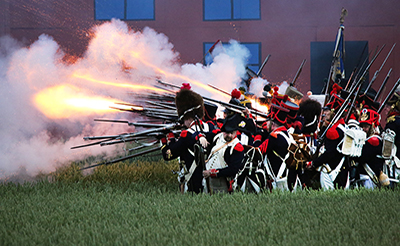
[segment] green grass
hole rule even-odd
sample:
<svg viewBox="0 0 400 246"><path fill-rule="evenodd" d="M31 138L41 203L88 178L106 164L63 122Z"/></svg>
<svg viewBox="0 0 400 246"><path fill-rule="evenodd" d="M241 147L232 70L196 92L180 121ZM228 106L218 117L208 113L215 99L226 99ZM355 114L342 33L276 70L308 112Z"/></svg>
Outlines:
<svg viewBox="0 0 400 246"><path fill-rule="evenodd" d="M177 190L177 180L170 170L177 169L177 163L151 162L141 162L131 164L125 163L99 168L92 174L83 176L75 164L54 174L50 182L27 183L20 185L11 183L0 185L0 245L192 245L384 245L400 245L400 211L398 207L400 203L400 190L371 190L303 191L295 193L278 192L258 194L206 195L179 194Z"/></svg>

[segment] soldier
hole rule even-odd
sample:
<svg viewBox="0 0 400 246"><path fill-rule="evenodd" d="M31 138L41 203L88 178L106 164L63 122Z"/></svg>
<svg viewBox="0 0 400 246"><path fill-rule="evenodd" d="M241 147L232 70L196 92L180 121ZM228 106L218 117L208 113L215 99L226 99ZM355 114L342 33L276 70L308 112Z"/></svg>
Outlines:
<svg viewBox="0 0 400 246"><path fill-rule="evenodd" d="M206 138L210 145L211 150L206 162L206 170L203 171L203 175L205 179L208 179L210 193L227 193L232 191L231 182L237 174L244 166L243 160L244 156L244 148L236 136L239 129L245 127L245 120L240 114L235 114L227 119L226 118L220 130L218 129L208 133L206 133L206 136L199 135L200 139Z"/></svg>
<svg viewBox="0 0 400 246"><path fill-rule="evenodd" d="M339 188L348 188L348 168L345 164L345 157L342 153L338 151L338 147L344 137L345 125L344 119L341 118L327 130L324 144L325 150L322 154L311 162L307 164L308 168L314 167L320 169L320 181L322 189L334 189L336 185Z"/></svg>
<svg viewBox="0 0 400 246"><path fill-rule="evenodd" d="M391 108L388 113L387 118L387 122L385 128L385 132L390 131L394 134L394 145L396 149L395 153L393 155L393 161L388 162L387 173L391 178L396 179L400 176L400 94L397 90L392 97L387 103ZM392 185L394 186L395 184L393 181Z"/></svg>
<svg viewBox="0 0 400 246"><path fill-rule="evenodd" d="M239 130L237 136L242 145L251 145L252 147L254 140L254 136L257 130L255 121L254 120L252 115L250 114L248 109L251 109L251 103L248 99L240 100L243 96L241 91L236 89L234 89L231 93L232 99L228 102L231 104L246 107L246 109L242 111L238 110L233 111L229 109L225 109L224 111L225 115L225 118L231 117L236 114L240 114L244 118L245 126L238 129Z"/></svg>
<svg viewBox="0 0 400 246"><path fill-rule="evenodd" d="M396 91L390 100L388 100L387 104L391 106L391 108L387 116L387 122L384 130L389 129L396 133L395 140L395 145L397 148L396 157L400 159L400 93Z"/></svg>
<svg viewBox="0 0 400 246"><path fill-rule="evenodd" d="M194 154L195 156L194 146L197 140L194 136L199 132L208 131L208 125L203 123L200 119L202 119L204 115L204 105L203 98L198 94L189 89L187 86L183 86L180 91L177 92L175 99L178 115L181 121L186 128L186 129L181 132L180 136L177 140L172 132L168 133L167 137L161 140L163 144L162 151L163 158L166 160L171 160L180 157L180 165L181 169L180 174L180 191L183 193L187 191L192 192L199 193L203 191L202 178L202 166L195 162Z"/></svg>
<svg viewBox="0 0 400 246"><path fill-rule="evenodd" d="M267 174L270 176L269 185L270 189L274 188L287 189L287 174L286 165L284 161L287 157L288 153L289 141L289 134L286 127L285 128L287 114L289 110L280 106L275 104L271 104L270 113L271 118L268 125L270 133L266 140L262 142L259 146L260 151L265 155L265 165L267 170Z"/></svg>
<svg viewBox="0 0 400 246"><path fill-rule="evenodd" d="M383 173L383 168L384 160L382 157L382 140L379 135L376 134L377 132L376 128L380 125L380 116L375 110L369 109L364 108L361 112L359 123L361 128L363 129L367 136L365 143L362 149L362 153L360 157L356 159L358 162L358 170L360 174L360 178L362 181L362 185L368 188L374 188L373 182L379 186L389 186L389 180L387 176Z"/></svg>

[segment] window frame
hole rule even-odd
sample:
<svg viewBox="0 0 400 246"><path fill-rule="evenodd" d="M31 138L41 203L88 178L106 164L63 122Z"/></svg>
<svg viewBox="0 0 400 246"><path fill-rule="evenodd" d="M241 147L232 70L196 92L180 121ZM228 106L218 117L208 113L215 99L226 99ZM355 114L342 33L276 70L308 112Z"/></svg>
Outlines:
<svg viewBox="0 0 400 246"><path fill-rule="evenodd" d="M247 44L254 44L258 45L258 55L257 53L258 59L258 63L250 63L246 64L247 67L257 67L257 71L254 72L257 72L261 65L262 47L262 43L260 42L240 42L241 45L245 45L248 50L251 51L246 45ZM216 42L203 42L203 50L204 58L203 65L208 65L212 63L206 63L209 48L207 49L206 45L211 45L210 47ZM227 45L230 43L228 42L222 42L222 45ZM252 55L254 54L250 52L251 56ZM253 68L249 68L251 69Z"/></svg>
<svg viewBox="0 0 400 246"><path fill-rule="evenodd" d="M234 18L234 0L230 0L231 6L230 12L231 14L231 18L229 19L206 19L205 12L206 12L205 7L206 4L205 3L206 1L210 1L211 2L212 0L203 0L203 21L243 21L261 20L261 0L257 0L258 2L258 11L259 9L258 16L260 17L256 18ZM243 0L241 1L246 1L244 0Z"/></svg>
<svg viewBox="0 0 400 246"><path fill-rule="evenodd" d="M101 21L107 21L112 19L115 18L122 20L129 21L154 21L155 19L155 0L152 0L153 8L153 18L151 19L127 19L127 4L128 0L123 0L124 4L124 16L123 18L111 17L110 19L106 18L104 19L100 19L96 17L96 1L99 1L97 0L93 0L94 4L94 20Z"/></svg>

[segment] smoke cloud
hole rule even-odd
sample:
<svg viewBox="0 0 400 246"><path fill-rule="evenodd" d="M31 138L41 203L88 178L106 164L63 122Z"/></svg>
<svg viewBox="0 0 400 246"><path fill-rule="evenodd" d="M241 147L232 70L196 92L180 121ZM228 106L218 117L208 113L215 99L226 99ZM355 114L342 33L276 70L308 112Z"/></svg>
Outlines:
<svg viewBox="0 0 400 246"><path fill-rule="evenodd" d="M62 51L52 37L43 34L27 48L8 36L0 38L0 97L2 120L0 127L0 134L2 138L0 145L0 179L5 180L11 176L25 173L29 176L34 176L40 173L49 173L54 171L60 166L93 155L112 155L122 150L121 146L102 147L98 146L71 150L71 147L84 144L83 136L91 136L112 135L134 131L134 128L121 124L96 123L92 120L97 117L117 119L135 119L132 114L119 112L73 111L63 114L69 117L47 117L46 110L40 109L35 99L37 94L49 88L69 88L70 93L83 94L90 97L98 96L132 103L136 102L131 93L145 93L122 86L127 84L156 85L156 78L178 85L189 81L193 90L205 96L213 95L212 91L198 85L199 82L204 85L211 84L229 92L240 83L245 73L245 62L250 52L236 41L231 41L229 46L222 50L215 49L213 53L214 61L209 67L201 64L179 64L179 55L166 36L150 28L146 28L140 32L130 30L123 21L113 20L93 28L92 38L83 57L72 59ZM221 95L216 94L213 98L229 101ZM57 102L47 101L51 105ZM121 86L110 85L114 83Z"/></svg>

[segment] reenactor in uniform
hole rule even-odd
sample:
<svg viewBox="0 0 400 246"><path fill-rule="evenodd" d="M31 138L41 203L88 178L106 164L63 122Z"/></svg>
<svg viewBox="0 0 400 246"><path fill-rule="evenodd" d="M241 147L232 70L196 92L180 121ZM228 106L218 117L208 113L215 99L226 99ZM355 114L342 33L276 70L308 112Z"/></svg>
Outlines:
<svg viewBox="0 0 400 246"><path fill-rule="evenodd" d="M180 182L180 190L182 193L187 191L192 192L199 193L203 191L202 178L203 180L202 173L203 169L202 166L195 162L195 150L194 146L197 140L194 136L198 134L198 132L203 132L208 131L208 125L203 123L200 119L202 119L204 115L204 105L203 98L198 94L186 87L182 87L182 89L177 92L175 99L178 115L181 121L187 129L182 131L178 139L177 140L172 132L168 133L166 138L161 140L163 144L162 151L163 158L168 161L179 157L181 168L179 180Z"/></svg>
<svg viewBox="0 0 400 246"><path fill-rule="evenodd" d="M348 168L345 164L345 156L338 151L338 147L344 137L345 125L344 119L341 118L327 130L324 145L325 151L318 157L308 164L308 168L314 167L320 169L320 181L322 189L333 189L337 186L339 188L346 188L348 185Z"/></svg>
<svg viewBox="0 0 400 246"><path fill-rule="evenodd" d="M373 182L374 183L379 186L388 186L389 182L388 178L383 172L384 159L382 157L382 140L380 136L375 133L377 133L376 129L380 123L380 116L375 110L364 108L361 112L359 123L360 127L365 131L367 137L362 149L362 153L360 157L355 160L358 162L358 169L361 177L363 177L362 185L368 188L374 188Z"/></svg>
<svg viewBox="0 0 400 246"><path fill-rule="evenodd" d="M205 134L205 136L200 134L198 138L202 139L206 138L207 142L211 143L209 147L210 151L206 161L206 170L203 171L203 176L207 181L210 194L217 193L227 193L232 191L232 180L244 166L243 160L244 156L244 148L236 136L239 129L245 127L245 120L240 114L235 114L230 117L225 119L222 127L221 128Z"/></svg>
<svg viewBox="0 0 400 246"><path fill-rule="evenodd" d="M271 189L276 187L282 189L287 189L287 174L286 165L284 161L287 157L288 153L289 141L289 134L285 126L286 122L287 114L289 110L280 106L276 104L271 104L270 113L269 129L270 131L268 138L259 145L258 147L265 156L265 165L267 170L267 174L270 176L269 184L269 188Z"/></svg>
<svg viewBox="0 0 400 246"><path fill-rule="evenodd" d="M245 98L242 91L235 89L231 91L231 100L228 102L231 104L246 107L246 109L242 111L238 110L225 109L226 114L225 118L229 118L236 114L238 114L244 117L245 127L238 129L237 137L242 145L253 145L254 139L254 135L256 134L257 128L255 121L253 117L250 113L248 109L251 109L251 102Z"/></svg>
<svg viewBox="0 0 400 246"><path fill-rule="evenodd" d="M384 130L389 129L395 132L396 134L394 143L397 148L396 157L400 159L400 94L399 92L395 92L393 96L390 100L388 100L387 104L391 106L391 108L387 116L387 120L386 125Z"/></svg>

